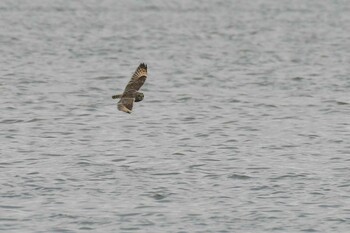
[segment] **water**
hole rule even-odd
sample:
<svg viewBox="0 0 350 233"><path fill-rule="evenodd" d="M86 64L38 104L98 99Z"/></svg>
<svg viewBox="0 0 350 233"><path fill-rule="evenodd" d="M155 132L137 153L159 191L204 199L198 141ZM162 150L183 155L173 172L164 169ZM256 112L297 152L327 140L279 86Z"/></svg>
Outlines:
<svg viewBox="0 0 350 233"><path fill-rule="evenodd" d="M350 6L347 1L272 1L142 1L10 1L0 2L0 128L1 145L0 232L329 232L350 232L350 174L349 170L350 138L350 48L349 44ZM131 115L119 112L111 96L121 91L140 62L148 63L149 77L143 88L145 99L136 105Z"/></svg>

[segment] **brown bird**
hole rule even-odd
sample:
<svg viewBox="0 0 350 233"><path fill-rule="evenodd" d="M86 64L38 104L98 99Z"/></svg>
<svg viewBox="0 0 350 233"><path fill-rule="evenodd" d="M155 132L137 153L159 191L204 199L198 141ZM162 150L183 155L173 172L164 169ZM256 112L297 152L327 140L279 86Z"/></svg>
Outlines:
<svg viewBox="0 0 350 233"><path fill-rule="evenodd" d="M111 97L114 99L120 98L120 99L117 105L119 110L130 114L132 110L134 101L137 102L142 101L144 97L144 94L138 91L144 83L147 77L147 65L143 63L141 63L136 70L132 76L131 80L128 83L123 93L124 94L118 94Z"/></svg>

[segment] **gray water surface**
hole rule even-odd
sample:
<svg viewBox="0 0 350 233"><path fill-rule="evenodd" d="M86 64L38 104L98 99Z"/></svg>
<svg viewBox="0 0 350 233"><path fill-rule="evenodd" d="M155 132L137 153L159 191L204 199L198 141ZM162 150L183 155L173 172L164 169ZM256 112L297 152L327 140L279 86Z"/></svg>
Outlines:
<svg viewBox="0 0 350 233"><path fill-rule="evenodd" d="M0 1L0 136L1 140L0 171L0 232L329 232L350 232L350 29L350 4L347 0L245 1L184 1L91 1L9 1ZM148 64L149 76L143 88L145 99L136 104L132 115L120 112L111 96L122 91L140 61Z"/></svg>

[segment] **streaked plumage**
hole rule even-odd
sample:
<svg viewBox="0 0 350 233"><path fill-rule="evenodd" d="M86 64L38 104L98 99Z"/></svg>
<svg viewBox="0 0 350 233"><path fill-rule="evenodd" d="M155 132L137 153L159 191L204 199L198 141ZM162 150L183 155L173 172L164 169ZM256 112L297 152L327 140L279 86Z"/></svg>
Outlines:
<svg viewBox="0 0 350 233"><path fill-rule="evenodd" d="M143 63L141 63L136 70L132 76L131 80L128 83L124 90L123 94L116 95L112 96L113 99L120 98L120 100L118 103L118 110L128 113L131 113L133 106L134 101L137 102L142 101L144 97L143 93L137 91L141 88L145 81L147 77L147 65Z"/></svg>

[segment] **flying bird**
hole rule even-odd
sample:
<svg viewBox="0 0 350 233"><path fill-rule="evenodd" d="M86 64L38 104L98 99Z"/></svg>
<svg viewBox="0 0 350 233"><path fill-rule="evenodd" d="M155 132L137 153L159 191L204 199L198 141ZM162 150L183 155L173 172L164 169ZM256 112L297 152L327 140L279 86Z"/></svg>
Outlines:
<svg viewBox="0 0 350 233"><path fill-rule="evenodd" d="M147 77L147 65L143 63L141 63L136 70L124 90L123 94L119 94L115 95L112 96L113 99L117 99L120 98L120 99L117 105L119 110L130 114L132 111L134 101L139 102L143 100L144 98L144 94L137 91L141 88L145 81Z"/></svg>

